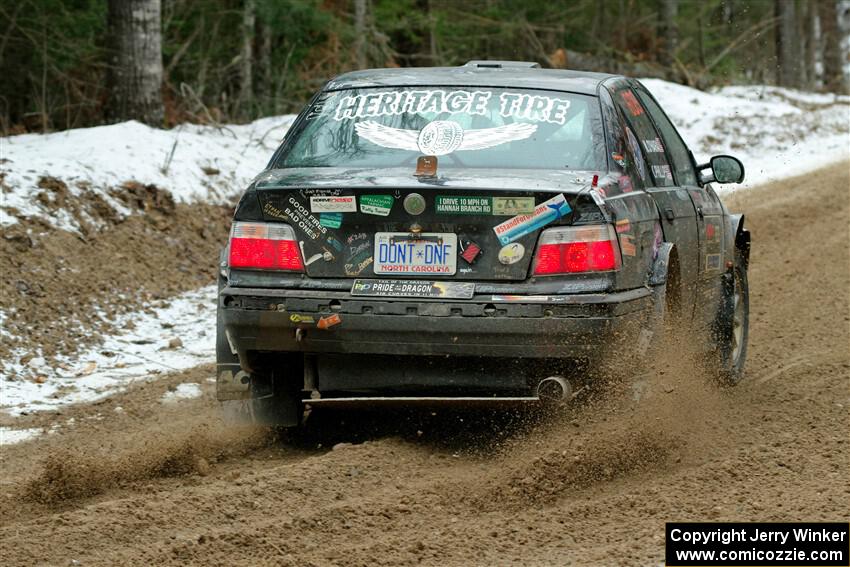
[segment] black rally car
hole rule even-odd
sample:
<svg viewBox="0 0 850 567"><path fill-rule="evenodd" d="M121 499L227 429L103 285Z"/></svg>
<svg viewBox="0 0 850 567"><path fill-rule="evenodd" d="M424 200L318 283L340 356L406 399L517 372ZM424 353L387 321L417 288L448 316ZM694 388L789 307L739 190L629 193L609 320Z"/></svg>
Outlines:
<svg viewBox="0 0 850 567"><path fill-rule="evenodd" d="M720 155L699 166L656 100L638 81L620 76L544 69L530 62L472 62L457 68L387 69L348 73L331 80L302 111L264 171L255 178L239 202L220 266L217 355L217 397L255 418L285 425L298 424L303 407L369 401L465 400L528 400L569 397L571 379L609 357L617 357L622 368L635 367L649 353L675 310L682 333L691 331L712 359L721 378L731 384L740 378L746 353L748 313L746 273L750 243L742 215L729 214L709 183L741 183L744 170L738 159Z"/></svg>

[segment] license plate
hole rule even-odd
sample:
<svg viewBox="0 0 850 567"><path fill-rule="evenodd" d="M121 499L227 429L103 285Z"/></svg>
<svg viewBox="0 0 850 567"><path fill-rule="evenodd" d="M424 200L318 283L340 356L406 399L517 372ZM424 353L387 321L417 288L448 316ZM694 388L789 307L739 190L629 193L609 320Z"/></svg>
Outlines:
<svg viewBox="0 0 850 567"><path fill-rule="evenodd" d="M375 274L418 275L454 275L456 271L457 257L457 235L452 233L425 233L415 234L399 232L380 232L375 234L374 261L374 270Z"/></svg>
<svg viewBox="0 0 850 567"><path fill-rule="evenodd" d="M366 280L356 279L352 285L351 294L355 296L390 297L442 298L453 299L469 299L474 296L475 284L471 282L439 282L412 280Z"/></svg>

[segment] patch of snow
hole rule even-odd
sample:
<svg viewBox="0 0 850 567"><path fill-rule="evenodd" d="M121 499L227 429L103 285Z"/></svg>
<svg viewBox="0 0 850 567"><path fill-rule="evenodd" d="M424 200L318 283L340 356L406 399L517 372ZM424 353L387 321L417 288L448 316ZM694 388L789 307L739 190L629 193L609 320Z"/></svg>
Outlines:
<svg viewBox="0 0 850 567"><path fill-rule="evenodd" d="M704 164L713 155L728 154L739 158L744 163L746 178L742 185L714 185L721 193L762 184L809 172L838 161L850 159L850 97L806 92L775 87L755 86L726 87L708 92L656 79L641 79L642 83L652 92L675 125L699 162Z"/></svg>
<svg viewBox="0 0 850 567"><path fill-rule="evenodd" d="M819 93L766 85L748 85L746 86L727 86L719 88L715 92L721 95L734 97L773 102L789 102L793 104L799 103L811 105L831 105L839 103L850 104L850 95L843 95L832 93Z"/></svg>
<svg viewBox="0 0 850 567"><path fill-rule="evenodd" d="M156 374L181 370L214 360L215 328L216 286L208 286L171 298L166 305L147 309L119 318L116 323L119 328L131 326L132 330L107 338L99 345L72 358L68 357L60 358L55 366L34 362L41 357L37 355L22 365L20 359L24 352L15 353L0 378L0 410L16 416L26 412L52 410L68 404L93 401L121 391L135 381L156 379ZM177 337L183 343L175 347Z"/></svg>
<svg viewBox="0 0 850 567"><path fill-rule="evenodd" d="M42 176L52 176L64 181L73 195L80 195L87 188L106 200L117 212L126 214L126 209L109 194L109 189L131 180L168 190L177 202L206 202L223 203L237 196L264 167L294 119L294 114L260 119L247 125L227 125L220 128L187 124L168 130L153 128L135 121L47 134L27 134L0 138L0 172L5 173L4 184L11 192L3 192L0 204L0 227L18 222L15 214L41 217L57 227L72 230L76 228L74 218L65 211L50 214L35 198L42 190L37 183Z"/></svg>
<svg viewBox="0 0 850 567"><path fill-rule="evenodd" d="M6 427L0 427L0 446L16 444L33 439L41 435L43 431L39 428L17 429Z"/></svg>
<svg viewBox="0 0 850 567"><path fill-rule="evenodd" d="M195 383L181 383L173 391L169 391L164 394L161 399L162 403L170 404L175 403L183 399L193 399L201 396L202 392L199 384Z"/></svg>

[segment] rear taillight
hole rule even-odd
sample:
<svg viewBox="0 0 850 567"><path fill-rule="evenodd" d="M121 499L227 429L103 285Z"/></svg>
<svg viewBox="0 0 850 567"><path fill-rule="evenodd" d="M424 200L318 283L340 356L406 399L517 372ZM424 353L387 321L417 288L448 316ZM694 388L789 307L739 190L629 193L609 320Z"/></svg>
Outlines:
<svg viewBox="0 0 850 567"><path fill-rule="evenodd" d="M533 275L548 275L617 270L621 264L620 254L613 225L594 225L578 227L562 227L547 229L541 234L534 260Z"/></svg>
<svg viewBox="0 0 850 567"><path fill-rule="evenodd" d="M229 257L229 264L231 268L240 268L304 272L304 267L293 229L289 226L284 224L277 224L242 222L234 222L231 231Z"/></svg>

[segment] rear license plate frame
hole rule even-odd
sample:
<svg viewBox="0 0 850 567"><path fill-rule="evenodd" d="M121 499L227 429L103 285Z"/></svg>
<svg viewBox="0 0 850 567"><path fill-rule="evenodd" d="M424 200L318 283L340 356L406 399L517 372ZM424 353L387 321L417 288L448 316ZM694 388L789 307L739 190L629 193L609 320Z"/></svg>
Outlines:
<svg viewBox="0 0 850 567"><path fill-rule="evenodd" d="M353 283L351 290L351 296L399 298L441 299L471 299L474 295L475 283L471 282L416 280L370 279L356 279Z"/></svg>
<svg viewBox="0 0 850 567"><path fill-rule="evenodd" d="M417 276L453 276L457 273L458 243L457 233L416 233L394 232L376 232L373 250L374 255L373 270L376 275ZM433 259L441 259L445 255L445 261L438 263L428 262L429 248ZM401 257L405 258L405 263L393 261ZM408 254L413 263L407 263ZM384 245L388 246L385 250L380 249ZM417 248L422 244L426 244L421 249ZM414 263L421 258L422 263ZM413 248L408 247L413 243Z"/></svg>

